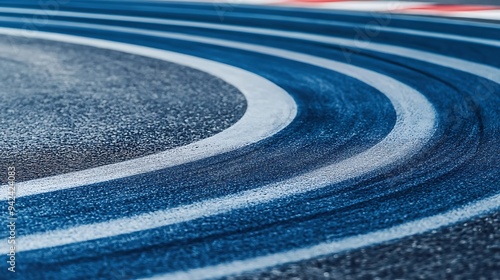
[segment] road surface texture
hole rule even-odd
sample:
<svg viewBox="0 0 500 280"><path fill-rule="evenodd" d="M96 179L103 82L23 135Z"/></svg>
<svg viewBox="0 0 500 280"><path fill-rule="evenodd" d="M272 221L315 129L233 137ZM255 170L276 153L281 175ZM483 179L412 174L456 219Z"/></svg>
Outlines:
<svg viewBox="0 0 500 280"><path fill-rule="evenodd" d="M5 206L5 222L15 217L15 250L9 248L5 237L0 279L326 279L500 279L500 156L500 31L499 24L382 13L324 10L271 6L153 1L60 1L50 6L34 1L6 1L0 4L0 54L2 146L0 150L3 175L0 198ZM7 169L10 165L16 168L16 208L7 210L9 198Z"/></svg>

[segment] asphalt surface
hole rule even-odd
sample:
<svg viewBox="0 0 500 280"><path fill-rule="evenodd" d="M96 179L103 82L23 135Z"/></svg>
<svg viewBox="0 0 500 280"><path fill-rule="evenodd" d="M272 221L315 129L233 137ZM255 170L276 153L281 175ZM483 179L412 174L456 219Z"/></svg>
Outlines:
<svg viewBox="0 0 500 280"><path fill-rule="evenodd" d="M244 113L246 104L245 99L235 88L217 78L196 70L159 60L93 48L39 40L4 36L0 38L2 69L2 105L9 109L0 112L3 133L1 139L3 144L0 153L3 160L2 169L14 161L19 167L17 180L22 181L100 166L146 155L190 143L218 133L236 122Z"/></svg>
<svg viewBox="0 0 500 280"><path fill-rule="evenodd" d="M218 278L244 274L243 278L465 278L495 279L498 275L498 209L500 202L499 138L500 70L498 25L391 15L226 5L218 8L211 4L70 1L42 21L37 20L38 3L28 1L3 2L0 11L0 26L78 36L143 46L185 54L240 68L269 80L292 97L298 110L290 123L259 140L215 155L162 168L148 169L134 175L76 185L70 183L45 192L43 181L27 181L32 190L20 190L16 203L19 244L16 278L22 279L126 279L153 277L172 279ZM76 90L74 100L65 84L51 82L74 72L36 77L41 85L56 89L45 94L50 104L75 104L38 108L29 92L41 86L8 78L11 90L27 84L24 96L11 91L12 99L30 102L24 110L40 115L40 131L32 142L22 140L22 125L9 123L12 135L20 134L19 142L33 148L44 147L68 160L64 148L78 151L82 140L94 143L96 152L105 151L85 165L75 164L77 170L171 149L207 137L228 128L250 111L236 85L230 85L213 76L231 75L231 70L210 75L173 64L114 51L30 39L25 54L2 66L2 76L20 70L20 60L51 69L61 60L77 73L75 85L111 105L90 115L106 124L97 135L120 135L116 145L110 145L91 134L63 135L71 129L54 121L55 132L46 132L45 114L88 113L95 99L80 97L84 91ZM43 165L64 174L67 164L48 157ZM153 128L128 139L123 135L152 123ZM27 158L15 147L9 147L15 158ZM0 277L11 279L14 275L2 270ZM20 171L26 163L21 160L14 163ZM260 91L262 84L251 84L253 90ZM44 52L31 60L29 53ZM66 147L60 141L75 141ZM43 167L33 166L35 175ZM161 118L174 118L165 124ZM130 100L118 101L125 94ZM90 124L82 120L83 129ZM3 61L11 56L2 54Z"/></svg>
<svg viewBox="0 0 500 280"><path fill-rule="evenodd" d="M400 241L366 248L354 251L311 260L296 264L291 264L259 272L249 273L235 277L229 277L225 279L437 279L500 279L500 245L498 241L500 237L498 229L500 225L500 213L496 212L475 219L442 229L404 239Z"/></svg>

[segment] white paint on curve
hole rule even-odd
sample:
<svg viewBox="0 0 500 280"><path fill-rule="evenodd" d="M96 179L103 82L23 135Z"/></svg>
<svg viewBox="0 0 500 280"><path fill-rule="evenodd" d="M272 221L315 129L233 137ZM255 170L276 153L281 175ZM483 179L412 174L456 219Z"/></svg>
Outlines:
<svg viewBox="0 0 500 280"><path fill-rule="evenodd" d="M305 260L369 246L391 241L410 236L423 233L469 219L488 212L494 209L500 208L500 194L498 194L465 206L464 207L441 214L406 223L386 229L333 241L321 243L313 246L255 258L235 261L228 263L205 267L192 269L191 270L158 275L147 279L197 280L217 278L234 275L242 273Z"/></svg>
<svg viewBox="0 0 500 280"><path fill-rule="evenodd" d="M279 57L327 69L352 77L373 87L384 94L391 102L396 112L397 118L393 129L385 138L371 148L352 157L339 162L290 179L230 195L173 208L104 222L78 226L20 237L18 251L34 250L126 234L174 224L223 213L318 189L353 178L409 158L424 146L433 135L436 124L436 113L431 103L417 91L390 77L352 65L305 54L257 45L241 43L204 37L163 32L142 31L142 34L152 35L163 38L186 40L192 42L221 46ZM108 30L108 25L101 28Z"/></svg>
<svg viewBox="0 0 500 280"><path fill-rule="evenodd" d="M443 12L438 10L436 11L433 10L429 11L418 11L418 12L410 10L405 12L410 14L423 15L441 16L452 17L463 18L476 19L493 20L497 21L500 20L500 9L496 10L492 10L472 11L467 11L447 12Z"/></svg>
<svg viewBox="0 0 500 280"><path fill-rule="evenodd" d="M96 14L90 13L73 12L53 11L51 15L62 15L71 17L125 21L169 25L211 29L230 31L281 37L286 38L293 38L322 43L342 46L347 48L351 47L409 58L426 62L458 70L485 78L500 84L500 70L494 67L461 59L429 52L391 45L361 40L356 40L338 37L318 35L299 32L278 30L261 28L209 23L164 19L127 16ZM495 46L500 47L500 42L493 40L489 40L477 38L472 38L456 35L451 35L453 40L463 41L472 43L478 41L485 45ZM30 9L8 8L0 8L0 11L4 11L13 13L32 12L37 11ZM115 31L130 32L140 32L144 30L132 28L125 30L120 28ZM344 49L346 57L356 52L350 49ZM418 31L410 33L414 35L424 36L429 34ZM442 34L431 32L430 36L439 36ZM92 24L84 24L89 28L96 27ZM71 22L63 22L67 25L71 25ZM405 30L396 30L403 33Z"/></svg>
<svg viewBox="0 0 500 280"><path fill-rule="evenodd" d="M201 0L188 1L188 0L181 1L181 2L194 3L192 2L205 3L210 3L214 5L255 5L259 6L266 5L270 5L286 7L293 7L311 9L339 10L361 12L381 12L397 14L404 14L406 13L418 15L432 15L448 17L495 20L500 20L500 9L490 9L474 11L464 11L456 12L444 11L437 9L432 9L432 3L427 2L407 1L348 1L344 0L340 1L324 1L314 2L287 0L235 0L223 1ZM179 2L179 0L152 0L160 2ZM423 7L428 7L431 9L417 10L408 10L414 8L420 8ZM430 21L424 19L423 21Z"/></svg>
<svg viewBox="0 0 500 280"><path fill-rule="evenodd" d="M255 74L236 67L192 56L156 49L110 41L59 34L33 31L26 32L18 29L0 28L0 34L14 36L21 36L83 45L123 52L168 61L196 69L220 78L235 87L245 96L247 103L247 109L242 118L229 128L215 135L187 145L151 155L121 162L74 172L22 182L16 184L17 191L16 196L21 197L65 189L107 181L157 170L194 161L237 149L269 137L288 126L296 116L297 106L291 96L275 84ZM0 189L0 201L7 199L7 185L2 185Z"/></svg>
<svg viewBox="0 0 500 280"><path fill-rule="evenodd" d="M64 16L78 18L112 20L137 22L170 25L179 25L186 26L238 31L239 26L207 23L192 21L173 20L167 19L139 17L134 16L114 15L91 13L60 11L44 11L44 14L52 16ZM469 37L458 35L452 35L444 33L425 31L383 26L375 22L374 28L379 31L390 32L409 35L433 38L444 38L450 40L460 41L500 47L500 42L497 40ZM316 20L316 22L321 22L333 26L339 26L353 28L364 28L371 25L363 25L343 22L330 20ZM41 12L35 9L15 8L10 8L0 7L0 12L18 14L31 13L36 14ZM287 16L279 16L279 18L286 20L299 22L305 20L300 18ZM262 28L240 27L250 30L266 30ZM69 23L69 21L49 20L43 21L47 23L55 21ZM392 17L392 14L379 16L384 19L386 17ZM0 17L0 18L13 19L13 17L5 16ZM299 33L297 32L289 32L292 33Z"/></svg>
<svg viewBox="0 0 500 280"><path fill-rule="evenodd" d="M415 221L391 228L363 235L348 238L332 242L325 242L312 247L246 260L236 261L231 263L215 266L195 269L184 272L180 272L171 274L159 275L156 279L202 279L220 277L245 271L254 270L285 263L292 262L351 249L354 249L424 232L467 219L496 208L500 207L500 195L497 195L456 210ZM434 59L429 61L446 67L456 68L452 65L447 65L447 60L441 60L437 63ZM463 66L472 65L476 64L467 61L451 59ZM488 78L494 81L498 81L498 76ZM412 50L395 47L397 49L403 49L407 52ZM438 60L446 57L437 55ZM465 69L459 69L471 73Z"/></svg>
<svg viewBox="0 0 500 280"><path fill-rule="evenodd" d="M324 2L312 3L312 5L307 3L293 3L292 6L298 5L301 7L311 7L327 9L343 10L356 11L379 12L384 12L391 11L404 8L411 8L418 7L426 3L423 2L412 2L390 1L342 1L340 2Z"/></svg>

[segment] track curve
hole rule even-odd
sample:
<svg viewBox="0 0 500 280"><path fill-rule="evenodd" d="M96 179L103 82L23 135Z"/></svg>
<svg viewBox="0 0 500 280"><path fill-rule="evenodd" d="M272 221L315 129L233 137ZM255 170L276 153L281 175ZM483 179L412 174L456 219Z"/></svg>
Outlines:
<svg viewBox="0 0 500 280"><path fill-rule="evenodd" d="M237 130L238 123L214 136L223 149L201 144L209 138L188 145L202 145L197 157L191 157L166 150L164 156L132 159L130 163L107 167L100 174L67 184L61 178L75 179L75 173L19 183L18 218L19 230L19 275L27 279L56 278L60 275L72 275L76 278L137 278L151 277L189 279L221 277L385 242L446 226L500 208L499 156L500 60L497 55L500 42L499 26L489 24L473 24L465 26L461 22L358 13L303 11L289 8L237 6L237 10L220 15L210 4L139 2L110 2L73 1L43 15L43 20L25 22L25 17L34 19L44 10L29 1L3 3L0 9L0 33L88 45L128 52L119 46L135 46L143 51L134 54L173 61L219 76L233 73L233 82L245 74L254 79L246 88L238 88L247 96L267 82L274 92L281 92L280 102L258 96L266 111L280 120L269 122L270 128L248 141L244 137L261 126L245 120ZM211 72L198 65L200 60L207 64L227 65ZM371 31L363 40L356 36L359 29Z"/></svg>

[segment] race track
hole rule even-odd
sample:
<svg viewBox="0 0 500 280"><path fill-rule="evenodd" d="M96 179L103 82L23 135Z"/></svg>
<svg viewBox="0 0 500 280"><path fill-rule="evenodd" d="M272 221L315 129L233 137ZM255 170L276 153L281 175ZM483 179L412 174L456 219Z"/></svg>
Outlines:
<svg viewBox="0 0 500 280"><path fill-rule="evenodd" d="M474 221L480 215L496 215L500 206L500 31L500 25L403 15L207 3L202 4L149 1L67 1L52 7L42 6L36 1L6 1L0 4L0 31L2 92L2 170L14 164L18 173L16 208L16 279L200 279L230 277L345 252L350 252L457 226L459 222ZM490 238L483 259L493 261L474 274L492 279L499 276L499 239ZM7 185L2 185L0 199L7 200ZM4 266L0 279L13 279Z"/></svg>

